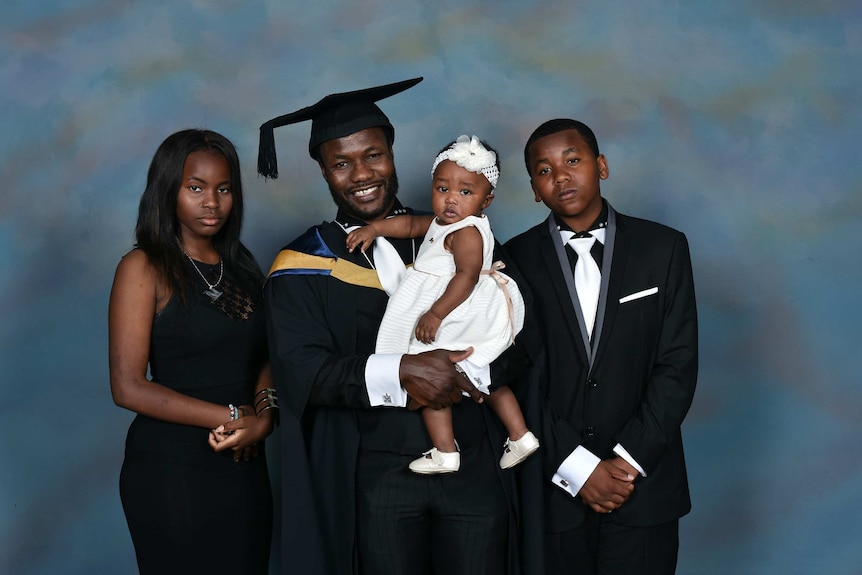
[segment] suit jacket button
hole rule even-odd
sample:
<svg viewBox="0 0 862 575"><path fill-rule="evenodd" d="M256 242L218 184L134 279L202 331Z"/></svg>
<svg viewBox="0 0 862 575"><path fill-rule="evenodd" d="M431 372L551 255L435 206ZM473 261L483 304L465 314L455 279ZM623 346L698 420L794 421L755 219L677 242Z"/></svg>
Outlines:
<svg viewBox="0 0 862 575"><path fill-rule="evenodd" d="M595 435L595 431L596 431L594 426L588 426L585 428L585 432L587 436L591 437Z"/></svg>
<svg viewBox="0 0 862 575"><path fill-rule="evenodd" d="M596 379L590 378L587 383L588 385L588 387L593 388L597 387L598 383Z"/></svg>

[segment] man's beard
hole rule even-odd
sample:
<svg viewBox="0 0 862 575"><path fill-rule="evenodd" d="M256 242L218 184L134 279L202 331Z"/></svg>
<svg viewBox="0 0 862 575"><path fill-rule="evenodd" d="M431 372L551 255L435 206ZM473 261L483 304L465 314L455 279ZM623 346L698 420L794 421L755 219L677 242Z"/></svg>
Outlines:
<svg viewBox="0 0 862 575"><path fill-rule="evenodd" d="M398 183L397 172L393 170L392 174L384 183L385 194L384 199L379 208L369 211L361 211L357 209L357 205L350 202L342 192L329 185L329 189L332 197L338 208L351 217L364 221L372 221L384 215L390 210L398 190Z"/></svg>

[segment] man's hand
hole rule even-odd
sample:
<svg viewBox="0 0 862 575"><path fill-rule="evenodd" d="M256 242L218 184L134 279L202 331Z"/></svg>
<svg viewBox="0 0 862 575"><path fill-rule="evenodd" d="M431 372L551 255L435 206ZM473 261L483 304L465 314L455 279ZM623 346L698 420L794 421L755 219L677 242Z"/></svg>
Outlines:
<svg viewBox="0 0 862 575"><path fill-rule="evenodd" d="M619 508L627 501L634 489L633 481L637 476L624 469L619 467L615 464L619 458L612 460L601 461L587 480L579 493L583 501L598 513L608 513Z"/></svg>
<svg viewBox="0 0 862 575"><path fill-rule="evenodd" d="M454 364L467 358L473 351L473 347L463 351L436 350L413 355L404 355L401 361L399 375L402 386L411 398L411 403L407 405L412 409L423 406L440 409L461 401L461 390L465 391L477 402L483 402L483 396L468 379L455 370Z"/></svg>

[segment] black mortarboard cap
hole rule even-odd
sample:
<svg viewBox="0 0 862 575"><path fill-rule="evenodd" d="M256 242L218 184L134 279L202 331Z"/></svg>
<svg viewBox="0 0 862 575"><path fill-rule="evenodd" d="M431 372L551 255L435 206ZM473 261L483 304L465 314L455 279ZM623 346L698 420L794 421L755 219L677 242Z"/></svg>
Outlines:
<svg viewBox="0 0 862 575"><path fill-rule="evenodd" d="M309 153L315 160L318 146L327 141L346 136L367 128L381 126L387 131L390 143L394 142L394 130L388 118L375 103L408 89L422 81L423 77L419 77L403 81L355 91L327 95L315 104L291 113L271 119L260 126L260 139L258 161L258 173L267 178L278 178L278 173L274 137L274 128L309 120L312 121L311 134L309 144Z"/></svg>

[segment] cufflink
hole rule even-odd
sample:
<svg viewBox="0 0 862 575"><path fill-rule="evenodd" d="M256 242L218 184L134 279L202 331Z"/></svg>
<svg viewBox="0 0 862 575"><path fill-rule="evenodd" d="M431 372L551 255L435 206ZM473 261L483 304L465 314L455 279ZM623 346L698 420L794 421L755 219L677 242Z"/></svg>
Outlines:
<svg viewBox="0 0 862 575"><path fill-rule="evenodd" d="M387 393L383 395L383 399L384 403L389 404L393 403L392 402L392 399L390 395L390 394Z"/></svg>
<svg viewBox="0 0 862 575"><path fill-rule="evenodd" d="M452 364L454 369L461 375L469 381L470 381L470 377L466 372L459 364L455 363L453 364Z"/></svg>
<svg viewBox="0 0 862 575"><path fill-rule="evenodd" d="M560 485L564 487L568 487L569 485L569 484L565 479L561 479L560 481Z"/></svg>

